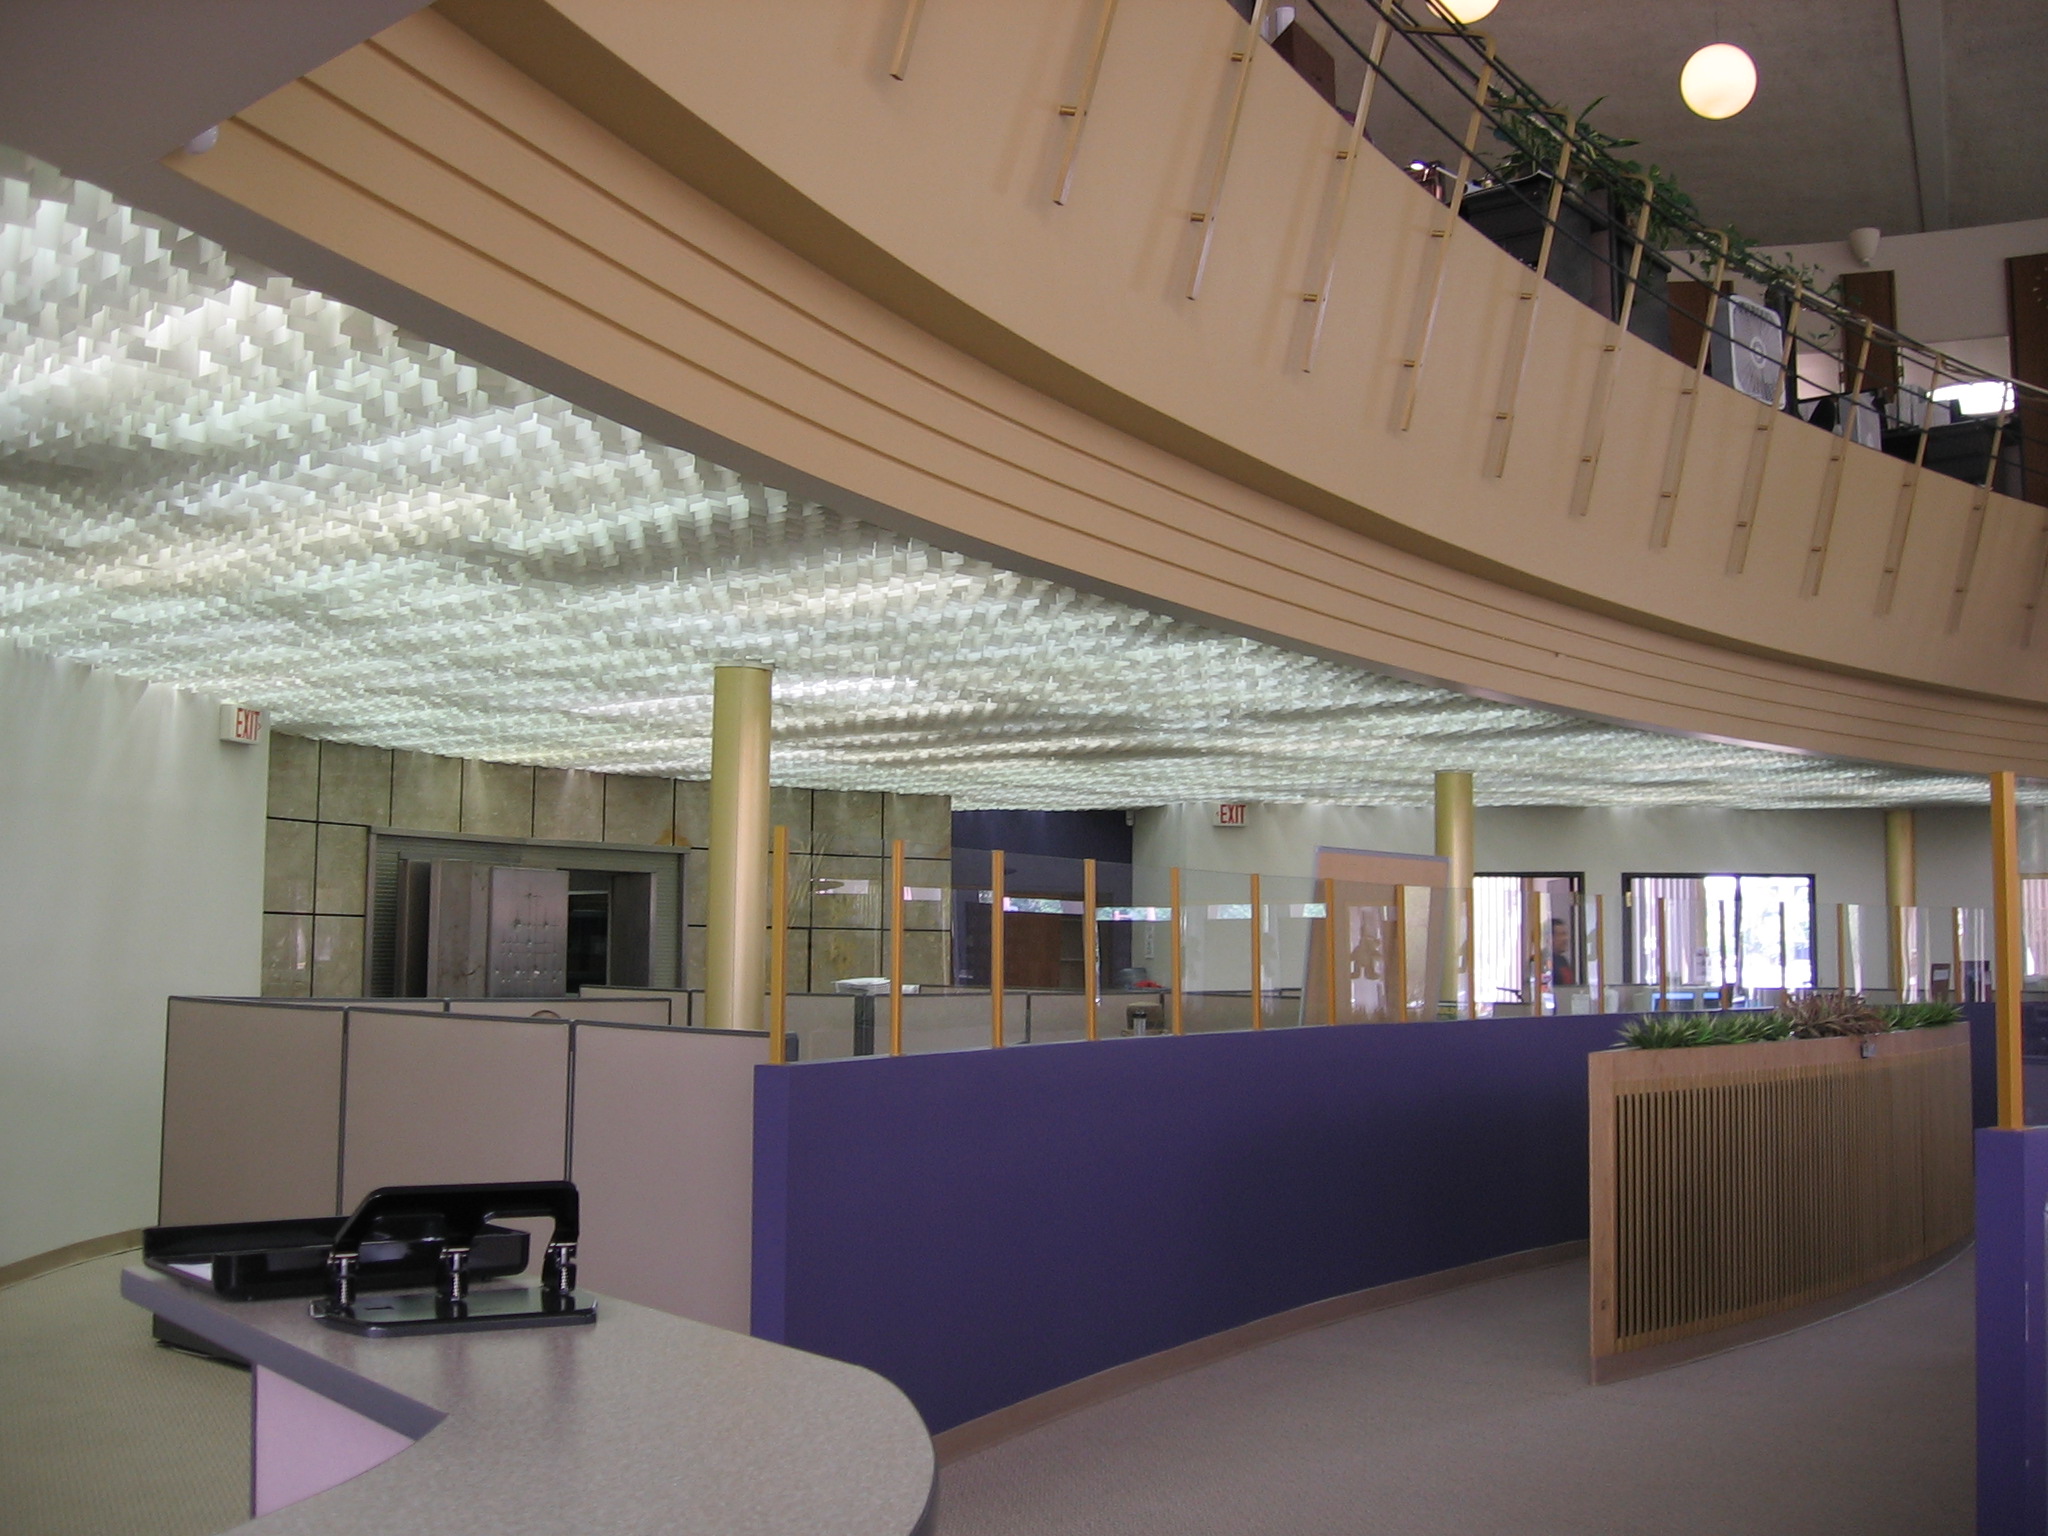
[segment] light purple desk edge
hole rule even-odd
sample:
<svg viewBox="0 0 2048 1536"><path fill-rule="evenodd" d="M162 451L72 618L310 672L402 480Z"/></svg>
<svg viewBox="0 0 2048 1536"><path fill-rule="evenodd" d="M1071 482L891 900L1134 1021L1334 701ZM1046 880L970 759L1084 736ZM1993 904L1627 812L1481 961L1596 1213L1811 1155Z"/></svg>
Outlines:
<svg viewBox="0 0 2048 1536"><path fill-rule="evenodd" d="M679 1536L928 1536L934 1520L932 1443L913 1406L892 1384L863 1369L604 1297L597 1325L383 1341L357 1338L313 1322L303 1301L231 1303L142 1266L127 1268L120 1283L126 1299L250 1361L255 1371L252 1507L263 1512L241 1529L270 1536L353 1536L366 1530L458 1525L507 1536L671 1532Z"/></svg>

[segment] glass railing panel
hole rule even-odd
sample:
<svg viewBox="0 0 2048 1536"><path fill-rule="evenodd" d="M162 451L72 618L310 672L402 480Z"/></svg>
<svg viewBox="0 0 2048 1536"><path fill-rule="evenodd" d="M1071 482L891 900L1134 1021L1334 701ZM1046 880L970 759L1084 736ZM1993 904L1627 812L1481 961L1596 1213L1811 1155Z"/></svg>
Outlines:
<svg viewBox="0 0 2048 1536"><path fill-rule="evenodd" d="M1191 868L1182 872L1180 883L1182 938L1181 1000L1183 1032L1192 1033L1249 1030L1253 1022L1252 970L1255 929L1251 899L1250 876Z"/></svg>
<svg viewBox="0 0 2048 1536"><path fill-rule="evenodd" d="M1317 926L1324 918L1324 907L1316 881L1299 876L1261 875L1259 883L1258 919L1260 952L1259 1002L1262 1028L1290 1028L1328 1021L1323 1015L1307 1013L1305 987L1317 945Z"/></svg>

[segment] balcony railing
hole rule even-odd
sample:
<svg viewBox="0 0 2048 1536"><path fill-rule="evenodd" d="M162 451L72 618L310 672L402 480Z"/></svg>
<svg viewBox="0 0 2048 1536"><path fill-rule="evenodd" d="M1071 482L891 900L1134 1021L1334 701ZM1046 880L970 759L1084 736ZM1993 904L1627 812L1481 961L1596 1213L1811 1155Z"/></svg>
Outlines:
<svg viewBox="0 0 2048 1536"><path fill-rule="evenodd" d="M1652 544L1668 542L1699 383L1711 377L1758 400L1758 428L1729 567L1740 572L1776 413L1901 458L1905 464L1878 609L1888 609L1921 473L1951 474L1978 487L1965 544L1972 555L1992 491L2048 505L2048 388L1987 372L1860 313L1805 272L1770 258L1730 230L1710 228L1669 181L1610 152L1612 140L1549 101L1499 53L1486 31L1461 25L1428 0L1360 0L1376 18L1370 38L1359 38L1319 0L1307 3L1350 55L1360 86L1348 105L1323 80L1311 79L1352 126L1347 155L1374 143L1377 120L1414 178L1446 206L1415 302L1403 426L1426 377L1430 332L1445 295L1443 248L1458 225L1471 224L1612 323L1581 451L1573 511L1584 512L1598 464L1619 336L1628 331L1664 348L1693 372L1673 424ZM1532 286L1523 292L1502 369L1493 457L1505 456L1537 296ZM1815 518L1803 590L1817 589L1828 551L1844 452L1837 448ZM1934 397L1949 385L1991 384L1996 408L1967 415ZM1301 296L1319 310L1301 366L1313 368L1329 286L1325 281ZM1258 0L1248 15L1244 58L1248 63L1270 3ZM1349 184L1348 171L1338 178L1336 231ZM1320 266L1335 268L1334 236ZM1966 571L1954 597L1959 609L1968 588ZM1282 49L1299 68L1299 45Z"/></svg>

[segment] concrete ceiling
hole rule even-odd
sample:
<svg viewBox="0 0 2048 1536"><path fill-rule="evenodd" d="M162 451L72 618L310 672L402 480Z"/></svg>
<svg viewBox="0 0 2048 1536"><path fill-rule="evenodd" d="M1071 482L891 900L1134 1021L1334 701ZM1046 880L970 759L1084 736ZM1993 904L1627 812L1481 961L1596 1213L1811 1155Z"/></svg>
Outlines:
<svg viewBox="0 0 2048 1536"><path fill-rule="evenodd" d="M1734 226L1768 246L1838 239L1863 224L1898 233L2048 217L2048 94L2039 76L2048 59L2048 2L2023 0L1501 0L1485 22L1506 61L1552 102L1577 110L1601 101L1590 121L1609 132L1642 141L1627 155L1666 167L1698 202L1708 224ZM1694 49L1719 40L1744 47L1758 63L1759 88L1751 107L1733 119L1713 123L1689 113L1677 94L1679 70ZM1363 66L1340 45L1324 15L1364 44L1372 37L1372 10L1363 0L1300 0L1297 19L1337 47L1340 92L1354 91ZM1455 158L1455 149L1384 92L1370 122L1376 143L1396 159ZM1463 131L1464 113L1441 86L1424 97L1456 131ZM1392 78L1423 84L1417 65L1397 43Z"/></svg>

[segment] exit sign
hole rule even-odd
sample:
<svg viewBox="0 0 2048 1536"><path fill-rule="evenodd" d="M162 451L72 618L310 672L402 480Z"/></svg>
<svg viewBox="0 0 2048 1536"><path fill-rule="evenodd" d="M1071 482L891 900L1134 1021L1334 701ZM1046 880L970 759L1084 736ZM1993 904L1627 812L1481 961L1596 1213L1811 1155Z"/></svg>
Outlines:
<svg viewBox="0 0 2048 1536"><path fill-rule="evenodd" d="M257 744L261 739L264 726L264 712L259 709L225 703L220 709L219 736L221 741L250 745Z"/></svg>
<svg viewBox="0 0 2048 1536"><path fill-rule="evenodd" d="M1244 827L1247 823L1248 804L1243 802L1223 802L1216 804L1213 823L1217 827Z"/></svg>

